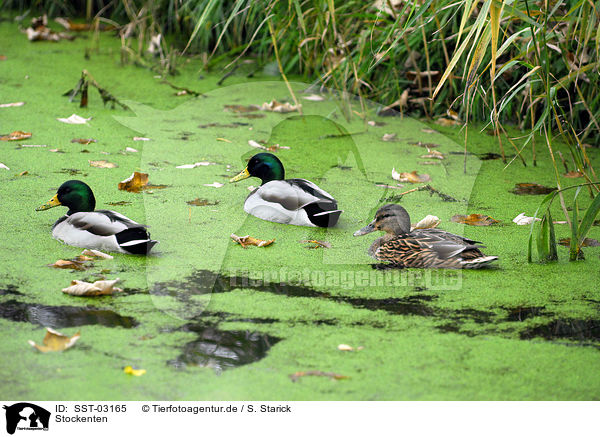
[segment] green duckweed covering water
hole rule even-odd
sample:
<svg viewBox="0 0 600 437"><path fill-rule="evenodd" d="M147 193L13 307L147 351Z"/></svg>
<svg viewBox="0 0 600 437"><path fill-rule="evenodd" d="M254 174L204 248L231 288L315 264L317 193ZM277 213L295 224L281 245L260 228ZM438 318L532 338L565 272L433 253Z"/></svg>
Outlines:
<svg viewBox="0 0 600 437"><path fill-rule="evenodd" d="M568 248L559 247L560 262L549 264L526 263L527 227L510 222L520 211L532 216L542 198L509 193L516 182L533 182L553 186L553 172L544 150L536 168L515 162L505 170L501 160L480 161L475 154L496 151L494 139L471 128L466 176L459 129L428 125L409 118L377 117L372 107L368 119L385 124L373 127L355 117L347 122L336 96L325 92L325 102L304 100L306 84L293 84L303 106L303 115L260 112L264 118L249 118L247 113L224 112L224 105L259 105L272 99L292 101L283 82L233 76L218 88L219 74L199 75L197 63L186 63L172 82L205 93L203 97L178 96L148 70L119 64L118 41L104 34L98 52L86 60L83 53L91 40L31 44L10 23L0 23L0 45L7 60L0 61L0 103L24 101L23 107L0 108L0 133L21 130L34 133L29 140L1 143L0 161L11 169L1 171L0 326L4 332L0 354L9 358L0 370L1 398L110 400L128 399L501 400L599 399L599 249L585 248L585 262L568 263ZM351 233L371 220L375 209L412 185L390 190L376 185L397 183L391 179L391 169L431 174L431 185L459 202L447 202L426 192L409 193L400 202L416 221L431 213L441 218L443 228L485 242L485 253L501 257L496 268L483 271L375 271L366 252L375 234L356 239ZM63 181L74 178L85 180L94 190L98 208L114 209L151 227L152 237L161 241L151 258L116 255L113 260L96 261L91 269L81 272L48 268L56 259L70 259L82 251L51 239L50 228L65 209L35 213L34 208L48 200ZM286 176L308 178L335 196L344 212L336 229L303 228L266 222L244 214L243 203L253 178L232 185L227 182L256 150L247 144L251 140L288 147L276 150L286 169ZM61 95L75 84L85 67L103 87L132 107L132 111L106 108L91 89L89 107L81 109ZM59 291L75 279L121 278L124 294L91 299L68 296ZM63 353L41 354L29 347L26 340L42 341L46 325L70 335L82 331L78 345ZM168 185L139 195L117 190L117 183L136 171L148 172L151 183ZM484 213L502 222L490 227L464 227L449 220L454 214ZM231 233L277 240L271 247L243 249L229 239ZM441 165L423 165L425 149L413 143L434 143L446 156ZM308 375L293 383L288 375L309 369L349 376L341 381ZM88 125L66 125L55 120L75 113L92 119ZM302 240L325 240L331 249L307 249ZM121 370L129 364L148 370L142 377L132 377ZM119 165L116 169L93 168L88 161L104 159ZM215 163L187 170L175 167L202 161ZM74 138L94 138L99 142L86 145L70 142ZM341 343L364 349L346 353L336 348ZM557 237L570 236L566 225L557 225ZM205 198L210 205L193 207L186 202ZM382 135L394 133L397 141L383 142ZM600 239L599 227L593 227L589 237ZM589 150L596 165L600 162L597 150ZM132 141L134 136L149 137L151 142ZM220 188L204 186L216 182L226 184ZM122 153L127 146L139 152Z"/></svg>

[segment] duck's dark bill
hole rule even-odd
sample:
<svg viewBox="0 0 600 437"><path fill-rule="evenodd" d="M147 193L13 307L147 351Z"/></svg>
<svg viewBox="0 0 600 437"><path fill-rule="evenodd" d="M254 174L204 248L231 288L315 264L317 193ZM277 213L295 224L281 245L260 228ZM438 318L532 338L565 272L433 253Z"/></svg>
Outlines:
<svg viewBox="0 0 600 437"><path fill-rule="evenodd" d="M230 182L236 182L247 178L250 177L249 170L246 168L234 177L230 179Z"/></svg>
<svg viewBox="0 0 600 437"><path fill-rule="evenodd" d="M374 223L376 223L373 221L366 226L356 231L353 235L355 236L359 236L367 234L372 232L375 231Z"/></svg>
<svg viewBox="0 0 600 437"><path fill-rule="evenodd" d="M60 201L58 199L57 195L56 195L46 203L36 208L36 211L41 211L49 209L61 205Z"/></svg>

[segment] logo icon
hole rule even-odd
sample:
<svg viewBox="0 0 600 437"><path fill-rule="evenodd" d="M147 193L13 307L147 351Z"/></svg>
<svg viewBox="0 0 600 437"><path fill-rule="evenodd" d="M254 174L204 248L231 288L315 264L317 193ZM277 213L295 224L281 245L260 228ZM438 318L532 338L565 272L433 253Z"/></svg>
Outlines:
<svg viewBox="0 0 600 437"><path fill-rule="evenodd" d="M17 403L10 406L2 406L6 411L6 429L9 434L14 434L16 429L23 430L48 430L49 422L51 413L45 409L34 404L22 402L23 403Z"/></svg>

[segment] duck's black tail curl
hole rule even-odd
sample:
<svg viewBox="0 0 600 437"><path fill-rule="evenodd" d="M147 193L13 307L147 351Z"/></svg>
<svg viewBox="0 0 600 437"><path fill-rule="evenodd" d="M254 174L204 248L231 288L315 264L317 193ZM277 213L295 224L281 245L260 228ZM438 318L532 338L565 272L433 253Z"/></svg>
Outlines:
<svg viewBox="0 0 600 437"><path fill-rule="evenodd" d="M115 236L120 247L125 251L131 254L143 255L147 255L154 245L158 243L158 241L150 239L150 234L142 227L132 227L118 233Z"/></svg>
<svg viewBox="0 0 600 437"><path fill-rule="evenodd" d="M337 209L337 203L329 201L323 201L319 202L311 203L303 207L307 214L310 221L315 225L321 227L332 227L336 225L342 212L342 210Z"/></svg>

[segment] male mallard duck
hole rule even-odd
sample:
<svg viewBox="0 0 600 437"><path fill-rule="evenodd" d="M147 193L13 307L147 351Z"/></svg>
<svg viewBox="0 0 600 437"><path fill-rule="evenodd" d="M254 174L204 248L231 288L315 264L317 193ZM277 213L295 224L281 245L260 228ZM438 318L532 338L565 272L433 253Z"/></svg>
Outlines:
<svg viewBox="0 0 600 437"><path fill-rule="evenodd" d="M336 200L328 193L321 189L313 183L304 179L290 179L284 180L284 168L280 160L274 155L270 153L258 153L249 160L247 167L229 182L236 182L252 176L260 178L262 182L261 186L251 192L244 203L244 210L248 213L264 220L280 223L304 226L332 227L336 224L342 211L338 209Z"/></svg>
<svg viewBox="0 0 600 437"><path fill-rule="evenodd" d="M132 254L147 254L157 241L151 239L144 225L139 224L116 212L108 210L95 210L95 198L91 189L86 183L78 180L69 180L62 184L53 198L45 204L37 208L36 211L43 211L61 205L69 208L67 214L56 221L52 228L53 237L69 245L86 248Z"/></svg>
<svg viewBox="0 0 600 437"><path fill-rule="evenodd" d="M409 214L402 206L394 204L388 204L378 209L375 218L370 224L355 232L353 236L360 236L377 230L386 231L385 235L375 240L369 249L369 255L378 260L389 262L391 267L405 268L433 268L474 269L481 268L498 259L498 256L485 256L479 249L478 241L471 240L439 229L416 229L411 232L411 224Z"/></svg>

